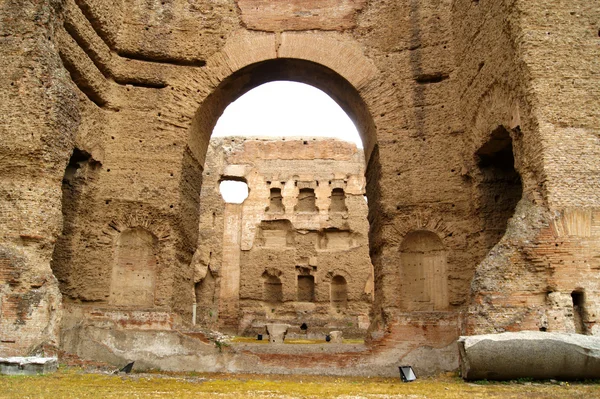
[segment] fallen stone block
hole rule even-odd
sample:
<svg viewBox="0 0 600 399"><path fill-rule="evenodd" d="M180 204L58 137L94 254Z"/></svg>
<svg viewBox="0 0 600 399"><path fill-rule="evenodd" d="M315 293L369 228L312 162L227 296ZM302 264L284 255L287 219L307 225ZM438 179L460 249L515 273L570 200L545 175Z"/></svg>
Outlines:
<svg viewBox="0 0 600 399"><path fill-rule="evenodd" d="M50 373L56 371L58 367L58 363L57 358L39 357L10 357L8 358L0 358L0 374L9 375L33 375Z"/></svg>
<svg viewBox="0 0 600 399"><path fill-rule="evenodd" d="M284 324L267 324L266 326L269 337L269 342L273 344L281 344L284 342L285 336L290 325Z"/></svg>
<svg viewBox="0 0 600 399"><path fill-rule="evenodd" d="M329 335L330 335L331 339L330 343L343 343L343 339L342 335L343 335L342 331L331 331Z"/></svg>
<svg viewBox="0 0 600 399"><path fill-rule="evenodd" d="M462 377L467 380L508 380L521 378L570 380L581 379L600 379L600 337L587 336L579 334L527 331L459 337L458 343L461 373Z"/></svg>

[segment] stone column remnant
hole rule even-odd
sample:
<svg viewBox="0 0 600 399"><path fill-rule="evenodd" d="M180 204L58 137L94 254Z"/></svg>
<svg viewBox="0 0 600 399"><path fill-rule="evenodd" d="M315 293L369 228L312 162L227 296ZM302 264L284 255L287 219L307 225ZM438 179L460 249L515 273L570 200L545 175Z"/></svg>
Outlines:
<svg viewBox="0 0 600 399"><path fill-rule="evenodd" d="M343 343L343 332L341 331L331 331L330 333L331 341L329 342L333 343L337 343L339 344Z"/></svg>
<svg viewBox="0 0 600 399"><path fill-rule="evenodd" d="M285 336L290 325L284 324L267 324L266 326L269 337L269 342L273 344L283 344L284 342Z"/></svg>

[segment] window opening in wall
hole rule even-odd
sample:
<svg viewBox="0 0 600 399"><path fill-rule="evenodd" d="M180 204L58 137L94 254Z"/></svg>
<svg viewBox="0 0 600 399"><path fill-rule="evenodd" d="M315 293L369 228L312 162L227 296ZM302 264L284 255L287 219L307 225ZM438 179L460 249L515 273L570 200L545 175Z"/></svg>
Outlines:
<svg viewBox="0 0 600 399"><path fill-rule="evenodd" d="M224 201L227 203L241 204L248 198L249 192L247 183L242 181L232 180L222 180L219 187L221 195Z"/></svg>
<svg viewBox="0 0 600 399"><path fill-rule="evenodd" d="M303 302L314 302L314 276L310 275L298 275L298 301Z"/></svg>
<svg viewBox="0 0 600 399"><path fill-rule="evenodd" d="M282 193L280 188L271 188L270 191L269 201L269 205L266 210L267 212L276 213L284 213L285 211L283 204L283 198Z"/></svg>
<svg viewBox="0 0 600 399"><path fill-rule="evenodd" d="M583 291L574 291L571 293L573 308L573 316L575 328L576 333L583 334L587 333L585 322L585 296Z"/></svg>
<svg viewBox="0 0 600 399"><path fill-rule="evenodd" d="M317 212L316 199L314 189L308 188L301 188L299 192L295 209L298 212Z"/></svg>
<svg viewBox="0 0 600 399"><path fill-rule="evenodd" d="M333 188L331 196L331 202L329 210L331 212L347 212L346 201L345 203L346 196L342 188Z"/></svg>
<svg viewBox="0 0 600 399"><path fill-rule="evenodd" d="M338 276L334 276L331 282L331 303L334 308L338 309L342 309L347 307L347 298L348 296L346 279L342 276L336 275Z"/></svg>

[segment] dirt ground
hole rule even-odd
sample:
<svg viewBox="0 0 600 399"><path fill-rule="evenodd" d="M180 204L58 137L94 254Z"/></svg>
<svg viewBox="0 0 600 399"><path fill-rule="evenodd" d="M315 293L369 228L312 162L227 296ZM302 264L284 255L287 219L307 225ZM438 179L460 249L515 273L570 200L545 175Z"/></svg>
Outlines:
<svg viewBox="0 0 600 399"><path fill-rule="evenodd" d="M114 374L107 370L93 370L74 367L61 367L57 373L43 376L0 376L0 398L197 398L335 398L339 399L430 398L521 398L535 399L540 398L600 398L600 382L521 381L468 383L453 375L444 375L433 378L418 379L410 383L402 383L399 378L330 377L310 376L177 373L150 373Z"/></svg>

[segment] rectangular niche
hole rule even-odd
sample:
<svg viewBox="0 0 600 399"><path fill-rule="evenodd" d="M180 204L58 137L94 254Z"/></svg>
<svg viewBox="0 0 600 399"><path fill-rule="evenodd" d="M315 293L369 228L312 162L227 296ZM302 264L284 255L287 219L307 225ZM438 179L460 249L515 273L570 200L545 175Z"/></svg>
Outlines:
<svg viewBox="0 0 600 399"><path fill-rule="evenodd" d="M297 298L299 302L314 302L314 276L310 275L298 275L298 294Z"/></svg>
<svg viewBox="0 0 600 399"><path fill-rule="evenodd" d="M344 190L341 188L333 188L331 195L331 201L329 211L332 212L347 212L348 210L345 201L346 198Z"/></svg>
<svg viewBox="0 0 600 399"><path fill-rule="evenodd" d="M283 302L283 286L281 280L278 276L270 275L263 273L263 301L269 303L279 303Z"/></svg>
<svg viewBox="0 0 600 399"><path fill-rule="evenodd" d="M317 244L317 249L324 250L332 250L336 251L344 250L348 250L359 246L358 235L350 231L332 229L319 232Z"/></svg>
<svg viewBox="0 0 600 399"><path fill-rule="evenodd" d="M269 205L266 209L266 212L273 213L284 213L285 209L283 203L283 199L282 192L280 188L271 188L270 191L269 201Z"/></svg>
<svg viewBox="0 0 600 399"><path fill-rule="evenodd" d="M288 232L284 230L265 230L263 232L264 246L273 248L274 247L287 247L287 238Z"/></svg>
<svg viewBox="0 0 600 399"><path fill-rule="evenodd" d="M256 239L256 244L258 247L273 248L286 248L294 245L294 230L290 221L285 219L280 220L266 221L262 221L258 227Z"/></svg>
<svg viewBox="0 0 600 399"><path fill-rule="evenodd" d="M318 210L316 206L316 198L315 194L314 189L310 188L301 188L298 195L297 202L295 209L296 212L317 212Z"/></svg>

